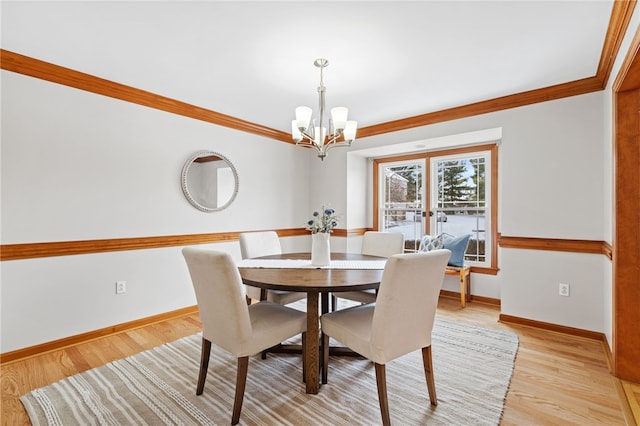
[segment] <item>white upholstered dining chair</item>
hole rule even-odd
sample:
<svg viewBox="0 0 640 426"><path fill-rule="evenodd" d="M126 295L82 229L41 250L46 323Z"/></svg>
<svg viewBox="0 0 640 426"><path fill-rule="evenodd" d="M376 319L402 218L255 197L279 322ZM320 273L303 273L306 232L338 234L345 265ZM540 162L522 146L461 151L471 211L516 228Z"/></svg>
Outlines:
<svg viewBox="0 0 640 426"><path fill-rule="evenodd" d="M367 255L383 257L387 258L396 254L400 254L404 252L404 235L400 233L395 233L372 231L366 231L363 237L361 253ZM362 303L373 303L376 299L376 290L371 290L353 291L336 293L332 294L332 304L333 310L337 309L337 297Z"/></svg>
<svg viewBox="0 0 640 426"><path fill-rule="evenodd" d="M239 238L242 259L247 259L265 256L282 254L281 246L278 235L275 231L260 231L254 232L240 233ZM285 291L281 290L267 290L267 300L284 305L300 300L306 297L305 293ZM256 300L260 300L260 288L249 286L245 286L247 297Z"/></svg>
<svg viewBox="0 0 640 426"><path fill-rule="evenodd" d="M268 301L264 301L248 306L245 301L241 277L237 267L229 254L200 248L186 247L182 251L185 258L195 291L202 327L202 345L200 366L196 394L201 396L205 385L212 343L231 353L237 357L237 373L235 394L231 425L238 424L242 406L250 356L258 353L298 334L304 335L306 328L306 313Z"/></svg>
<svg viewBox="0 0 640 426"><path fill-rule="evenodd" d="M390 425L390 419L387 395L385 364L408 353L421 349L427 386L431 404L437 405L435 383L432 364L431 337L439 295L444 277L444 273L451 251L442 249L428 252L393 255L387 260L375 303L362 305L332 312L321 316L321 324L323 335L323 371L325 375L328 370L329 350L329 337L333 338L368 359L374 362L375 368L379 402L383 425Z"/></svg>

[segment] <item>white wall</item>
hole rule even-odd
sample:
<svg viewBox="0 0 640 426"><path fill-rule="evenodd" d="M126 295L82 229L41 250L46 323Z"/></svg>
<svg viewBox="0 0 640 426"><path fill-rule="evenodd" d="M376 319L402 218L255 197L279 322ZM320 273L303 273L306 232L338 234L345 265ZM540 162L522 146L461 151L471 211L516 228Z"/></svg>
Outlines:
<svg viewBox="0 0 640 426"><path fill-rule="evenodd" d="M507 236L572 239L601 240L606 238L602 205L605 200L603 146L608 143L603 136L604 94L600 92L553 101L357 140L349 151L368 150L372 148L415 141L428 144L430 139L493 128L502 128L502 140L499 150L499 208L498 231ZM596 255L508 249L499 249L499 271L497 275L472 274L472 294L501 299L503 314L600 332L605 331L604 310L602 296L610 278L606 273L608 260L602 255ZM323 183L325 188L333 188L332 193L348 214L350 226L372 226L370 213L362 213L362 200L356 196L356 188L363 187L362 179L370 179L370 164L363 168L362 160L351 162L356 156L348 156L346 151L333 150L330 155L331 163L313 165L315 180ZM567 298L558 297L558 285L561 281L571 284L571 296ZM455 292L459 285L454 277L446 277L444 288ZM348 166L338 157L349 157ZM340 191L342 181L348 181L345 189ZM370 206L370 191L366 203Z"/></svg>
<svg viewBox="0 0 640 426"><path fill-rule="evenodd" d="M326 203L344 217L340 228L370 227L370 165L368 161L347 162L347 149L334 149L322 163L308 151L270 140L3 71L2 182L2 244L233 231L240 230L301 227L313 209ZM601 240L605 238L602 203L605 198L603 179L603 93L595 93L359 140L351 150L499 127L503 128L499 168L499 230L503 235ZM2 263L2 353L12 350L188 306L195 303L178 248L12 261ZM503 314L604 332L602 296L605 292L607 269L599 256L501 249L498 276L473 274L472 294L501 299ZM189 205L180 189L180 170L187 157L201 148L218 151L235 163L240 179L240 193L229 209L207 215ZM333 251L355 250L359 239L332 238ZM556 297L558 281L572 284L572 295L568 300ZM115 296L114 282L127 280L128 294ZM455 278L447 279L444 289L457 290ZM239 256L236 244L225 244L221 247ZM303 246L307 243L300 238L290 244Z"/></svg>
<svg viewBox="0 0 640 426"><path fill-rule="evenodd" d="M313 209L327 203L345 218L340 228L371 227L370 165L362 160L347 161L347 151L336 147L322 163L309 152L283 143L2 71L2 157L1 162L2 244L165 235L301 227ZM565 99L357 140L350 151L499 127L503 128L500 162L498 230L508 236L590 239L611 241L611 110L608 91ZM6 352L195 304L195 300L177 247L170 248L11 261L0 263L1 352ZM611 264L603 255L500 249L498 276L473 274L473 294L501 299L504 314L606 333L611 337ZM181 194L179 176L183 163L193 152L204 149L221 152L235 164L240 178L240 194L227 210L209 214L194 209ZM284 251L308 250L308 237L284 238ZM359 239L331 238L334 252L359 248ZM571 298L556 296L559 281L571 283ZM637 9L621 52L625 53L639 20ZM117 280L127 280L128 293L116 297L114 287ZM239 257L239 249L236 242L214 245ZM445 289L457 290L454 277L446 281ZM618 57L612 79L621 63Z"/></svg>
<svg viewBox="0 0 640 426"><path fill-rule="evenodd" d="M308 152L287 144L9 72L2 71L2 219L2 244L140 237L302 227L309 215L308 164L313 159ZM172 248L8 261L1 263L1 353L193 305L195 301L184 263L178 247ZM181 168L190 155L199 150L211 150L221 153L234 163L239 175L239 193L231 206L220 212L204 213L191 206L183 195L180 184ZM308 250L307 237L285 239L283 246L288 250ZM216 245L240 258L238 242ZM127 280L127 294L115 296L116 280Z"/></svg>

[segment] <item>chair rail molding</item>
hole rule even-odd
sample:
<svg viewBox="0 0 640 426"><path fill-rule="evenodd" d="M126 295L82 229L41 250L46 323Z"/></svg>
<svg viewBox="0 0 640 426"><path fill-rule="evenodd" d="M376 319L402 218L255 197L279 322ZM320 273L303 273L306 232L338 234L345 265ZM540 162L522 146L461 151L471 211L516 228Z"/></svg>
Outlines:
<svg viewBox="0 0 640 426"><path fill-rule="evenodd" d="M254 232L258 230L229 232L139 237L107 239L10 244L0 245L0 261L5 261L36 258L135 250L226 242L239 240L239 234L243 232ZM556 239L527 237L505 236L499 234L498 243L501 248L540 250L596 254L602 254L612 259L613 247L606 241L570 239ZM333 236L343 238L362 236L369 228L357 228L353 229L335 229ZM301 228L276 229L279 237L293 237L310 235L306 229ZM471 272L482 272L473 268ZM496 274L497 270L491 273Z"/></svg>
<svg viewBox="0 0 640 426"><path fill-rule="evenodd" d="M540 250L595 254L601 254L606 256L610 260L612 259L613 247L608 243L604 241L594 240L566 239L529 237L509 236L498 235L498 243L501 248Z"/></svg>

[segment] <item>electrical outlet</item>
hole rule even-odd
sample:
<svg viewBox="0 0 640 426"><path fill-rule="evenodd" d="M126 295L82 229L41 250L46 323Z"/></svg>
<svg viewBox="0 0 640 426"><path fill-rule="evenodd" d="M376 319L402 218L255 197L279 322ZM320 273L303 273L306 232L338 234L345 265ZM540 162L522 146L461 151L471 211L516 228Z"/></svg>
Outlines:
<svg viewBox="0 0 640 426"><path fill-rule="evenodd" d="M126 281L117 281L116 284L116 294L122 294L126 293Z"/></svg>
<svg viewBox="0 0 640 426"><path fill-rule="evenodd" d="M562 296L569 297L570 295L570 285L567 283L559 283L559 295Z"/></svg>

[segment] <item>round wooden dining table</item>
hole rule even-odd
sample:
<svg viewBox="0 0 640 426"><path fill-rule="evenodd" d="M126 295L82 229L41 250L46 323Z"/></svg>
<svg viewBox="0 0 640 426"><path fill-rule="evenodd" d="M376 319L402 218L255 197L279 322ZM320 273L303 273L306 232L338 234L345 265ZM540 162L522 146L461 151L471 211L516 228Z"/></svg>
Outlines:
<svg viewBox="0 0 640 426"><path fill-rule="evenodd" d="M305 376L306 394L317 394L320 386L320 340L319 317L320 312L324 313L328 312L328 299L330 293L371 289L377 289L381 280L383 269L352 269L325 267L306 267L302 268L278 267L243 267L239 264L239 270L244 284L260 288L264 297L267 290L281 290L297 292L305 292L307 296L307 327L304 352L305 362ZM384 258L353 253L331 253L331 260L361 261L366 260L383 260ZM279 255L266 256L257 259L311 259L310 253L284 253ZM319 302L321 298L323 307L319 310ZM326 382L326 374L323 373L323 381Z"/></svg>

